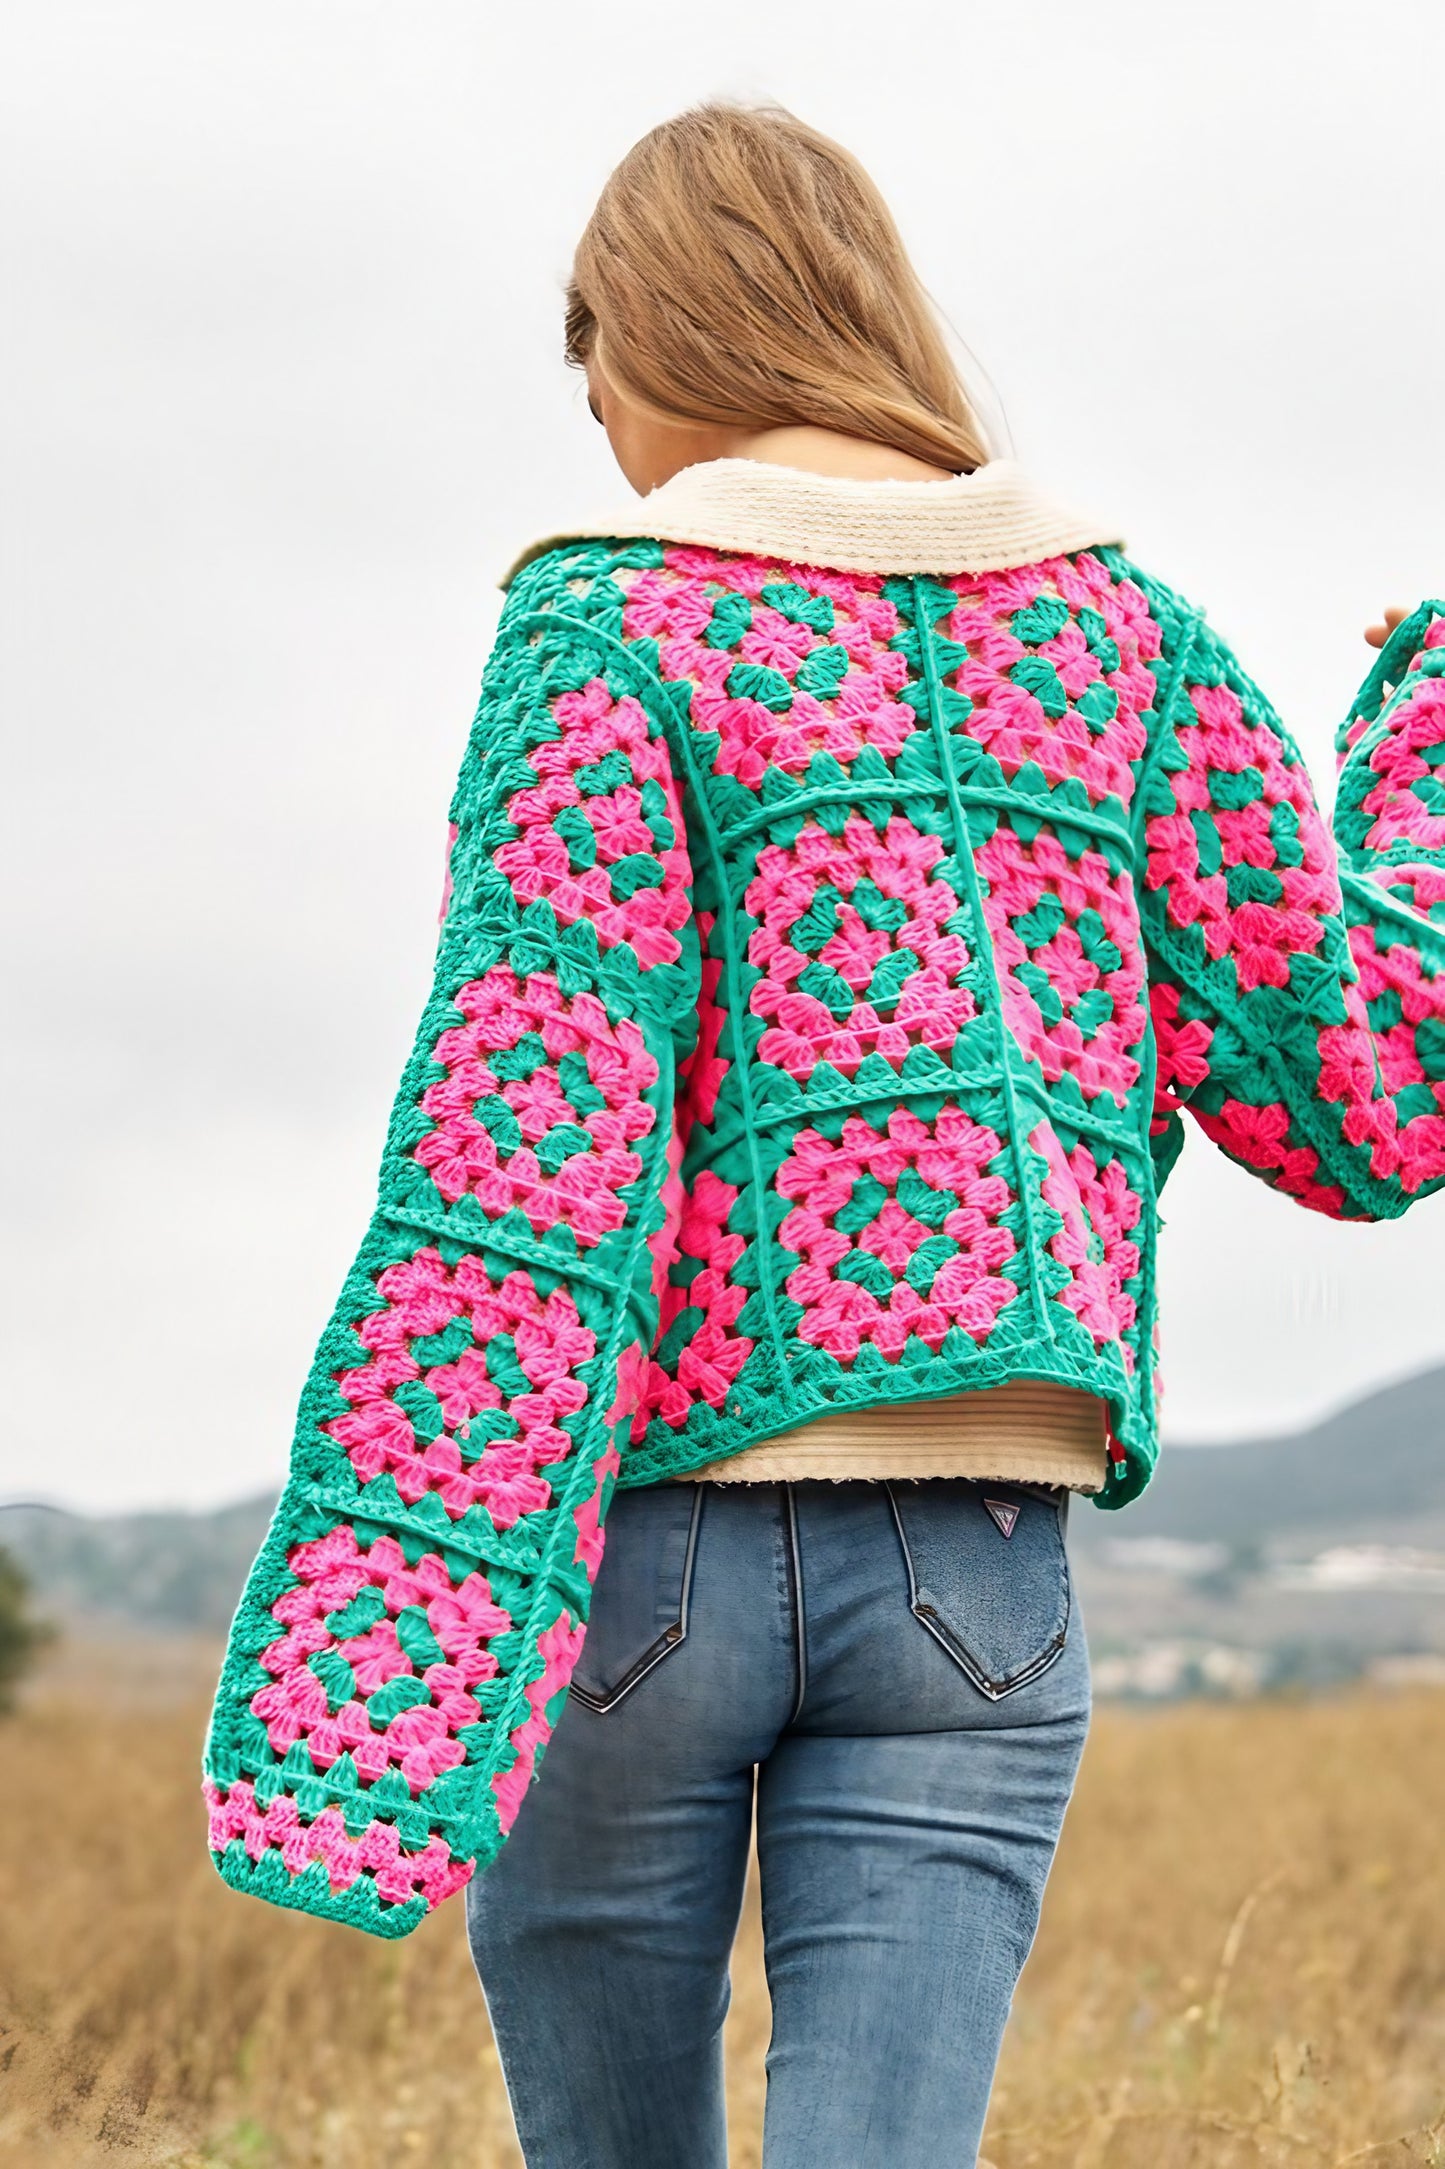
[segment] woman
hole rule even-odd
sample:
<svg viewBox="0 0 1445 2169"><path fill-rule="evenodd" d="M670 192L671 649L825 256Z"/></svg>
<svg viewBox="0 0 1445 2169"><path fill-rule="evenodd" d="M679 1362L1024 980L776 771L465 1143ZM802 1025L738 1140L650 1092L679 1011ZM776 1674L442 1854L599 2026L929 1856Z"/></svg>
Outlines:
<svg viewBox="0 0 1445 2169"><path fill-rule="evenodd" d="M1201 616L986 447L885 208L854 160L781 111L690 112L644 139L610 179L577 254L566 335L637 503L614 521L537 544L517 565L457 794L438 975L388 1135L379 1207L307 1384L288 1488L239 1611L208 1750L214 1853L237 1887L394 1935L468 1880L469 1927L529 2165L712 2169L725 2163L720 2031L755 1804L773 2021L765 2158L771 2169L973 2161L1010 1996L1029 1944L1089 1719L1088 1663L1062 1541L1071 1494L1122 1507L1143 1488L1155 1459L1155 1201L1191 1116L1229 1155L1304 1204L1341 1218L1388 1218L1445 1181L1444 605L1396 625L1347 722L1333 843L1284 729Z"/></svg>

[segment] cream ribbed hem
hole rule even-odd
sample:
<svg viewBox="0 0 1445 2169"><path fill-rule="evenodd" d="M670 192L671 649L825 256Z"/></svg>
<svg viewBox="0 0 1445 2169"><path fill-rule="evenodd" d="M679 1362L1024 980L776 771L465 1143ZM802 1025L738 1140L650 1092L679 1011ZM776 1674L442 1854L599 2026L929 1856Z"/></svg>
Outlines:
<svg viewBox="0 0 1445 2169"><path fill-rule="evenodd" d="M808 566L879 575L1000 571L1121 539L1115 527L1062 506L1041 490L1012 461L998 460L943 482L855 481L747 459L729 458L693 465L613 514L559 528L529 545L509 566L500 584L507 587L522 567L547 550L570 541L594 537L645 538L738 551Z"/></svg>
<svg viewBox="0 0 1445 2169"><path fill-rule="evenodd" d="M679 1477L678 1481L757 1482L907 1478L967 1478L1039 1483L1090 1493L1101 1489L1106 1477L1105 1404L1096 1397L1052 1381L1019 1379L976 1392L923 1401L883 1404L833 1414Z"/></svg>

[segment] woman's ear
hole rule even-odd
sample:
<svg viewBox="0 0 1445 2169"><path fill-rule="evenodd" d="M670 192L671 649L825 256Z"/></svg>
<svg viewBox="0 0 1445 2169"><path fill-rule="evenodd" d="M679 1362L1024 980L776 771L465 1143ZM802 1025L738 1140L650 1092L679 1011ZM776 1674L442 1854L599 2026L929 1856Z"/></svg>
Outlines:
<svg viewBox="0 0 1445 2169"><path fill-rule="evenodd" d="M646 495L685 466L721 456L728 447L730 434L711 424L685 422L662 414L620 388L608 375L597 345L586 364L589 408L605 429L612 453L630 486L640 495Z"/></svg>

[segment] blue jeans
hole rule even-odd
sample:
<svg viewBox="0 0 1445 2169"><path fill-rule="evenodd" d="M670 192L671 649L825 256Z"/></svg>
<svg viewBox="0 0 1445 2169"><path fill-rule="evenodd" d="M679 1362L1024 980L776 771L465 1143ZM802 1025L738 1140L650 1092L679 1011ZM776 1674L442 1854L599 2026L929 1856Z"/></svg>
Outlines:
<svg viewBox="0 0 1445 2169"><path fill-rule="evenodd" d="M721 2033L756 1806L766 1963L773 2008L764 2145L765 2169L965 2169L975 2161L1002 2033L1038 1912L1089 1721L1089 1664L1062 1543L1066 1496L1023 1486L950 1480L894 1483L662 1484L615 1497L582 1660L539 1778L498 1861L468 1886L468 1925L528 2169L727 2169Z"/></svg>

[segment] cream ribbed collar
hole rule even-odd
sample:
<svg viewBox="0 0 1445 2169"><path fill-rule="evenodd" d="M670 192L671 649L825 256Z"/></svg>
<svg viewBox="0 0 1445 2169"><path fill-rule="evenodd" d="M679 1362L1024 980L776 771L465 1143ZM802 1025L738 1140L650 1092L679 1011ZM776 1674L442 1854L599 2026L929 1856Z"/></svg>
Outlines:
<svg viewBox="0 0 1445 2169"><path fill-rule="evenodd" d="M579 538L645 538L744 552L804 565L878 575L999 571L1120 539L1116 529L1062 505L1043 492L1012 461L998 460L944 482L844 479L742 458L726 458L690 466L622 511L558 529L535 541L515 558L500 583L506 587L524 565L548 549Z"/></svg>

